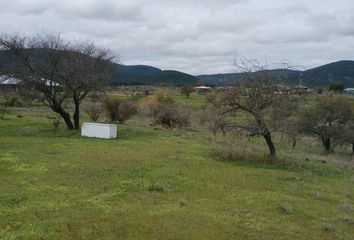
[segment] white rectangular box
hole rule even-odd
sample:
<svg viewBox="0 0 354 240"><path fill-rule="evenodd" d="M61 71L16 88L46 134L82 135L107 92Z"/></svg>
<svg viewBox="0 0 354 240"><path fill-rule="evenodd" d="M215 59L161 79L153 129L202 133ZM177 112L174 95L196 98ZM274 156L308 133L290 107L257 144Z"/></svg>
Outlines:
<svg viewBox="0 0 354 240"><path fill-rule="evenodd" d="M81 135L87 137L94 137L99 138L110 139L117 138L117 125L115 124L110 124L92 123L83 123L83 125L81 131Z"/></svg>

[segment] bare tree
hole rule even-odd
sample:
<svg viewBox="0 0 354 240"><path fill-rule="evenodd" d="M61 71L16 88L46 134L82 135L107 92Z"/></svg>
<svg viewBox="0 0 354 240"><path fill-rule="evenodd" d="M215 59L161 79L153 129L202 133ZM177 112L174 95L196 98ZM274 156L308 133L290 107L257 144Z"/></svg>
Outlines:
<svg viewBox="0 0 354 240"><path fill-rule="evenodd" d="M340 145L346 145L350 144L351 146L352 152L354 155L354 111L353 109L353 114L351 117L351 118L342 130L341 133L338 134L334 137L336 138L335 141L339 142Z"/></svg>
<svg viewBox="0 0 354 240"><path fill-rule="evenodd" d="M100 118L104 110L103 105L103 103L102 98L104 97L94 94L93 93L90 97L90 101L88 102L84 108L85 112L89 115L90 119L95 122Z"/></svg>
<svg viewBox="0 0 354 240"><path fill-rule="evenodd" d="M7 111L8 103L8 96L6 92L4 92L4 93L0 95L0 119L4 119L6 111Z"/></svg>
<svg viewBox="0 0 354 240"><path fill-rule="evenodd" d="M199 115L200 121L200 123L206 126L208 130L212 132L215 140L218 132L221 132L225 138L227 127L228 126L229 126L231 122L231 120L229 116L225 116L220 110L214 107L204 106L206 107L203 107Z"/></svg>
<svg viewBox="0 0 354 240"><path fill-rule="evenodd" d="M11 89L11 84L5 84L7 83L5 82L10 83L11 80L9 80L8 76L5 75L1 76L0 74L0 119L4 119L7 108L9 104L9 101L13 92L13 89Z"/></svg>
<svg viewBox="0 0 354 240"><path fill-rule="evenodd" d="M105 81L109 79L112 65L111 60L113 59L108 50L97 47L92 44L80 42L70 42L66 41L58 34L48 34L35 36L5 35L0 36L0 50L6 51L6 56L14 60L11 64L3 65L1 71L20 80L23 87L35 93L35 97L62 117L66 124L68 129L79 129L80 109L80 105L89 93L102 87ZM69 110L64 106L64 102L71 99L74 106L73 123L70 116ZM0 62L6 62L3 58Z"/></svg>
<svg viewBox="0 0 354 240"><path fill-rule="evenodd" d="M193 93L195 91L193 87L194 86L188 85L183 85L180 90L181 90L181 94L187 96L185 97L189 98L191 93Z"/></svg>
<svg viewBox="0 0 354 240"><path fill-rule="evenodd" d="M316 105L306 109L302 110L299 120L299 126L301 126L300 130L305 133L315 135L322 143L327 153L332 152L335 139L343 138L344 131L347 125L352 121L353 111L353 105L346 97L337 95L338 96L323 96L318 98Z"/></svg>
<svg viewBox="0 0 354 240"><path fill-rule="evenodd" d="M295 148L297 143L297 139L299 135L299 123L297 114L299 105L298 100L300 99L295 95L288 95L284 104L280 104L277 108L273 108L270 117L271 121L276 125L276 130L287 137L291 139L292 143L292 147Z"/></svg>
<svg viewBox="0 0 354 240"><path fill-rule="evenodd" d="M280 77L276 72L267 70L266 66L263 66L256 61L243 61L238 67L241 69L243 78L235 83L234 85L219 95L210 100L216 108L222 110L222 115L231 115L233 120L226 128L229 131L235 132L239 134L250 136L262 136L265 140L269 149L269 153L271 157L276 157L276 149L272 137L272 133L278 129L279 124L276 120L281 118L283 106L287 104L289 96L278 91L278 84ZM279 118L274 118L275 114Z"/></svg>

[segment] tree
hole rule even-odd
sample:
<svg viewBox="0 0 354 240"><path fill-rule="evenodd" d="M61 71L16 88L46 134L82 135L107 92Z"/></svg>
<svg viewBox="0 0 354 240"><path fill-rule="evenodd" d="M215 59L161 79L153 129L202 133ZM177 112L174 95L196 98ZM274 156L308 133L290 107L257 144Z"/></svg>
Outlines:
<svg viewBox="0 0 354 240"><path fill-rule="evenodd" d="M352 152L354 155L354 114L351 117L351 118L342 130L341 133L336 135L335 137L336 137L335 141L339 142L340 145L346 145L350 144L351 146ZM352 112L354 113L354 111Z"/></svg>
<svg viewBox="0 0 354 240"><path fill-rule="evenodd" d="M299 134L298 128L299 130L298 120L296 114L298 111L299 105L298 100L299 102L299 98L295 96L288 96L286 103L287 104L282 104L272 112L270 119L275 123L277 124L277 131L278 131L286 136L292 140L292 147L295 148L297 143L297 139ZM281 112L281 114L278 113Z"/></svg>
<svg viewBox="0 0 354 240"><path fill-rule="evenodd" d="M350 123L353 112L353 105L346 97L342 96L325 96L317 98L317 104L309 108L303 110L300 114L299 121L300 131L309 134L316 136L322 143L327 153L331 153L333 149L334 141L332 140L338 139L343 133L343 131L348 123Z"/></svg>
<svg viewBox="0 0 354 240"><path fill-rule="evenodd" d="M205 85L205 82L202 80L198 80L196 84L197 86L201 86Z"/></svg>
<svg viewBox="0 0 354 240"><path fill-rule="evenodd" d="M273 117L275 113L278 117L284 113L280 110L288 103L289 96L277 91L277 83L281 77L274 71L268 71L265 66L261 66L257 61L244 61L238 66L243 73L243 80L237 82L230 88L225 90L221 95L210 98L213 105L218 109L222 109L222 115L233 115L233 121L226 128L227 130L249 136L262 136L266 142L269 149L269 154L272 158L276 156L276 149L271 134L279 128L277 120Z"/></svg>
<svg viewBox="0 0 354 240"><path fill-rule="evenodd" d="M96 94L91 94L90 99L90 100L86 105L84 109L92 121L97 122L99 118L100 118L103 112L104 108L103 109L102 97Z"/></svg>
<svg viewBox="0 0 354 240"><path fill-rule="evenodd" d="M343 83L337 82L338 83L334 83L329 86L329 91L338 92L343 92L344 88L345 90L345 85Z"/></svg>
<svg viewBox="0 0 354 240"><path fill-rule="evenodd" d="M0 76L0 119L4 119L5 114L10 101L11 95L12 94L11 85L6 84L6 80L7 82L9 80L7 76Z"/></svg>
<svg viewBox="0 0 354 240"><path fill-rule="evenodd" d="M200 123L206 126L208 130L209 130L213 133L214 139L215 140L216 140L217 132L222 132L224 138L226 134L226 130L227 126L231 123L230 117L222 114L221 109L217 109L216 107L212 107L206 106L202 108L202 109L199 116L200 118Z"/></svg>
<svg viewBox="0 0 354 240"><path fill-rule="evenodd" d="M323 93L323 89L320 87L319 86L316 90L316 91L318 94L322 94Z"/></svg>
<svg viewBox="0 0 354 240"><path fill-rule="evenodd" d="M2 92L4 93L0 95L0 119L4 119L6 111L7 111L7 108L9 104L9 96L7 92Z"/></svg>
<svg viewBox="0 0 354 240"><path fill-rule="evenodd" d="M45 35L30 36L10 35L2 35L0 38L0 50L4 50L7 56L15 61L10 64L6 64L6 59L0 59L2 66L1 71L7 75L19 79L23 87L35 93L35 97L63 118L68 129L79 129L80 109L80 105L90 92L95 91L104 86L104 82L108 80L111 75L112 59L109 50L97 47L92 44L84 42L73 42L65 41L59 34L47 34ZM72 122L68 108L64 105L67 101L72 103L74 107L73 117L74 123Z"/></svg>
<svg viewBox="0 0 354 240"><path fill-rule="evenodd" d="M163 126L167 128L180 128L187 127L190 123L190 112L175 103L169 102L159 102L151 106L151 114L153 118L154 122L154 124Z"/></svg>
<svg viewBox="0 0 354 240"><path fill-rule="evenodd" d="M180 90L181 90L181 94L187 96L185 97L189 98L190 94L194 92L195 91L193 87L194 86L188 85L183 85Z"/></svg>

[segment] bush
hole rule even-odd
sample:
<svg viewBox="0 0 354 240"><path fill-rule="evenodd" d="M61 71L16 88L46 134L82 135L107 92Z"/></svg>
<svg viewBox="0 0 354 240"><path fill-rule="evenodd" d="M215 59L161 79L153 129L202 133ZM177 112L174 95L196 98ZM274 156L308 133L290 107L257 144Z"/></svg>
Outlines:
<svg viewBox="0 0 354 240"><path fill-rule="evenodd" d="M61 118L59 117L61 116L57 116L54 120L53 118L53 126L56 131L59 127Z"/></svg>
<svg viewBox="0 0 354 240"><path fill-rule="evenodd" d="M323 89L320 87L319 86L316 90L316 91L318 94L322 94L323 93Z"/></svg>
<svg viewBox="0 0 354 240"><path fill-rule="evenodd" d="M7 105L10 107L21 107L27 104L26 103L26 102L24 98L16 95L14 95L10 97L7 100Z"/></svg>
<svg viewBox="0 0 354 240"><path fill-rule="evenodd" d="M122 122L123 122L131 118L133 115L137 114L138 110L138 105L136 102L129 100L124 100L126 101L122 101L120 105L120 110L119 115L120 113L119 121Z"/></svg>
<svg viewBox="0 0 354 240"><path fill-rule="evenodd" d="M103 108L101 103L99 102L91 102L85 107L85 111L89 116L92 121L96 122L100 118L103 111Z"/></svg>
<svg viewBox="0 0 354 240"><path fill-rule="evenodd" d="M148 191L151 192L165 192L165 187L163 185L159 184L150 184L148 188Z"/></svg>
<svg viewBox="0 0 354 240"><path fill-rule="evenodd" d="M175 102L173 98L171 98L173 97L164 92L158 92L156 96L157 101L161 103L164 103L171 104Z"/></svg>
<svg viewBox="0 0 354 240"><path fill-rule="evenodd" d="M330 85L328 89L330 90L328 91L339 92L343 92L344 88L345 90L345 85L343 83L337 82L338 83L334 83Z"/></svg>
<svg viewBox="0 0 354 240"><path fill-rule="evenodd" d="M108 117L110 121L114 122L119 121L117 122L122 123L129 119L138 112L138 104L130 100L122 100L117 97L107 97L104 102L104 104L107 116Z"/></svg>
<svg viewBox="0 0 354 240"><path fill-rule="evenodd" d="M113 122L118 120L119 113L119 109L121 101L120 99L115 97L112 97L108 96L110 97L106 97L104 101L104 106L106 113L107 118L111 121Z"/></svg>
<svg viewBox="0 0 354 240"><path fill-rule="evenodd" d="M257 152L254 148L248 145L250 143L240 141L236 144L235 144L231 141L226 140L221 142L220 143L220 144L215 145L211 148L209 152L211 157L220 161L231 162L251 162L258 163L269 162L269 157Z"/></svg>
<svg viewBox="0 0 354 240"><path fill-rule="evenodd" d="M282 203L278 205L279 209L282 213L290 214L294 213L294 210L291 204L287 203Z"/></svg>
<svg viewBox="0 0 354 240"><path fill-rule="evenodd" d="M195 90L193 87L194 86L188 85L183 85L180 90L181 90L181 94L186 96L188 99L189 97Z"/></svg>
<svg viewBox="0 0 354 240"><path fill-rule="evenodd" d="M189 112L180 107L175 104L165 103L161 103L161 102L152 106L151 110L152 116L154 119L154 124L159 125L161 125L168 128L180 128L188 126L190 123L190 116Z"/></svg>

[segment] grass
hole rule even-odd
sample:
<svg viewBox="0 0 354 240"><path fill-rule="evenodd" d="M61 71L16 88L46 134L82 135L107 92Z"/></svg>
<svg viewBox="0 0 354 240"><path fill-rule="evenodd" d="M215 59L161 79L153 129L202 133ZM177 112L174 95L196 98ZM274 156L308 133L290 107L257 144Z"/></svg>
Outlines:
<svg viewBox="0 0 354 240"><path fill-rule="evenodd" d="M294 168L272 164L259 164L251 162L223 162L211 157L209 151L215 143L207 139L203 131L177 132L146 126L136 119L119 126L119 138L115 140L105 140L82 138L78 132L69 132L62 126L57 131L53 129L52 120L46 118L48 111L40 108L35 108L30 111L22 109L12 109L5 120L0 120L0 239L354 239L353 221L354 187L353 170L346 170L332 165L309 162ZM199 106L202 96L192 94L190 101L181 97L177 101L190 107ZM299 144L301 150L306 143ZM18 113L24 118L17 118Z"/></svg>

